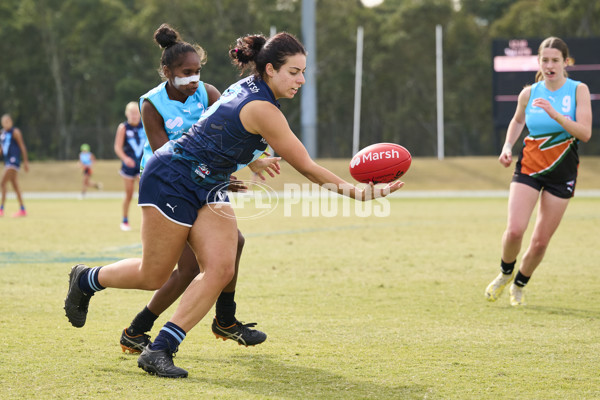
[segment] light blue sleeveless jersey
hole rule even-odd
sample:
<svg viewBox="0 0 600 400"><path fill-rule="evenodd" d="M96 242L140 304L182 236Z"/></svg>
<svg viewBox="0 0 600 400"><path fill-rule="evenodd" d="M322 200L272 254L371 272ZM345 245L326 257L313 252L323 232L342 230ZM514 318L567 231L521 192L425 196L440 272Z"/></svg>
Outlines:
<svg viewBox="0 0 600 400"><path fill-rule="evenodd" d="M532 102L537 98L546 99L558 113L571 120L576 120L576 95L577 87L581 82L567 78L562 87L554 91L549 90L543 80L532 85L529 100L525 110L525 119L529 134L524 140L524 145L516 166L516 171L534 177L544 176L547 180L559 183L574 180L577 176L577 172L579 161L577 139L570 134L557 122L553 119L541 108L532 106Z"/></svg>
<svg viewBox="0 0 600 400"><path fill-rule="evenodd" d="M567 138L571 136L560 124L553 119L542 109L531 105L536 98L543 98L549 101L553 108L566 117L571 120L575 120L576 110L576 93L577 87L581 82L567 78L562 87L555 91L547 89L543 80L536 83L531 86L531 92L529 101L526 107L526 124L531 136L537 137L551 133L555 135L555 140Z"/></svg>
<svg viewBox="0 0 600 400"><path fill-rule="evenodd" d="M158 112L163 117L164 123L164 127L169 140L175 140L182 136L183 133L187 132L194 123L199 119L203 112L208 106L208 95L204 83L200 80L198 90L183 103L169 98L166 89L167 80L140 97L140 110L144 100L150 101ZM143 170L146 163L152 154L152 151L148 139L145 144L140 169Z"/></svg>

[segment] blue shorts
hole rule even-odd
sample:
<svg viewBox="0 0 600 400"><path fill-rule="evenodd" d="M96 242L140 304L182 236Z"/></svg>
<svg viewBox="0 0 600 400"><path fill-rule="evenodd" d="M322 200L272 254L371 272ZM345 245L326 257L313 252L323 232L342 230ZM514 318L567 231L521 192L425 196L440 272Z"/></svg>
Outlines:
<svg viewBox="0 0 600 400"><path fill-rule="evenodd" d="M572 180L567 182L560 182L558 183L546 180L542 177L533 177L519 172L515 172L512 179L512 182L516 182L524 184L533 188L539 191L544 190L553 195L560 198L568 199L574 196L575 190L576 180Z"/></svg>
<svg viewBox="0 0 600 400"><path fill-rule="evenodd" d="M156 208L168 219L181 225L191 227L197 218L198 212L204 205L214 203L230 204L227 192L227 183L216 184L211 187L201 187L180 171L175 169L155 156L146 163L140 182L138 204L140 206L152 206Z"/></svg>
<svg viewBox="0 0 600 400"><path fill-rule="evenodd" d="M140 169L138 164L134 167L129 167L123 164L122 165L119 174L124 178L133 179L138 178L140 175Z"/></svg>
<svg viewBox="0 0 600 400"><path fill-rule="evenodd" d="M10 169L14 169L18 171L19 171L20 167L20 159L16 157L10 157L9 159L5 160L5 165L4 163L5 168Z"/></svg>

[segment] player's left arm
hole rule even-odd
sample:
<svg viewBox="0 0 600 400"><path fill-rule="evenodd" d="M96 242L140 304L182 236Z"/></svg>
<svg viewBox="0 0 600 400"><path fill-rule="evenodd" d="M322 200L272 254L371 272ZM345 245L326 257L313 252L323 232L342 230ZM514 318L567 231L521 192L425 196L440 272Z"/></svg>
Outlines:
<svg viewBox="0 0 600 400"><path fill-rule="evenodd" d="M543 109L568 132L574 137L583 142L589 142L592 132L592 119L591 98L589 89L586 84L582 83L577 86L576 93L576 121L570 120L553 108L547 100L539 98L533 100L532 105Z"/></svg>
<svg viewBox="0 0 600 400"><path fill-rule="evenodd" d="M290 128L285 117L277 107L265 101L251 101L244 106L240 113L240 118L246 130L253 133L261 135L280 156L299 172L312 182L316 183L340 194L363 201L387 195L403 186L403 182L398 181L388 184L384 189L375 189L372 184L363 189L358 188L312 160L306 149Z"/></svg>
<svg viewBox="0 0 600 400"><path fill-rule="evenodd" d="M25 172L28 172L29 168L28 155L21 131L17 128L15 128L14 131L13 136L19 147L21 152L21 154L23 161L23 165Z"/></svg>

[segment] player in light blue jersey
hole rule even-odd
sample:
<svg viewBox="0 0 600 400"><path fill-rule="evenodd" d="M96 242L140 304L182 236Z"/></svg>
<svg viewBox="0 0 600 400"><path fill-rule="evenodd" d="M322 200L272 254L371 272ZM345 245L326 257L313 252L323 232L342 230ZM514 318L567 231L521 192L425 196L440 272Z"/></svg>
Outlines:
<svg viewBox="0 0 600 400"><path fill-rule="evenodd" d="M92 180L93 170L93 166L96 161L95 155L91 151L89 144L85 143L80 146L80 151L79 155L78 164L82 171L83 176L82 185L82 190L80 195L80 199L84 199L86 195L88 187L93 187L99 190L102 189L102 182L96 182Z"/></svg>
<svg viewBox="0 0 600 400"><path fill-rule="evenodd" d="M140 97L140 106L146 134L148 139L144 148L144 155L141 162L142 173L147 160L151 157L153 152L169 140L177 139L197 121L205 109L219 98L220 92L213 86L200 80L200 70L206 59L204 50L199 46L189 44L180 40L177 32L165 24L156 31L155 40L163 49L160 74L166 80ZM177 264L177 268L161 289L157 291L144 309L140 311L121 335L120 342L123 352L140 353L149 342L148 334L159 315L163 312L182 294L189 284L200 271L197 261L191 248L186 245ZM233 340L244 345L256 345L266 340L266 335L262 332L251 328L254 324L243 324L236 319L235 293L240 259L245 240L242 234L238 232L235 274L229 284L225 287L217 300L212 327L213 333L220 338Z"/></svg>
<svg viewBox="0 0 600 400"><path fill-rule="evenodd" d="M138 358L138 366L151 374L166 377L187 377L188 371L173 365L173 355L192 328L205 317L235 273L237 223L233 208L226 198L230 173L248 164L256 172L270 171L277 159L259 157L268 144L297 170L311 181L340 194L362 201L385 196L401 188L404 183L398 181L377 188L372 185L360 189L314 162L289 125L278 105L279 98L293 98L304 83L306 52L302 44L292 35L282 32L268 39L261 35L250 35L239 39L230 53L232 60L243 70L249 67L253 75L232 85L189 131L178 140L169 142L156 151L146 165L141 178L139 203L142 208L142 233L143 251L141 264L128 258L103 267L89 268L80 264L72 268L65 308L67 316L72 323L84 323L87 315L89 300L94 293L107 287L120 288L157 289L167 280L186 243L190 245L204 271L194 279L183 294L174 314Z"/></svg>
<svg viewBox="0 0 600 400"><path fill-rule="evenodd" d="M114 144L114 150L117 156L121 159L122 163L121 168L119 172L123 179L125 190L125 197L122 204L122 220L120 226L121 230L126 231L131 231L128 217L130 204L133 196L135 182L139 179L140 171L140 165L144 146L146 142L146 136L141 119L138 102L130 102L126 105L125 114L127 120L119 125L116 132Z"/></svg>
<svg viewBox="0 0 600 400"><path fill-rule="evenodd" d="M525 305L523 289L542 260L551 238L557 229L566 210L570 198L574 196L579 160L577 152L579 141L586 142L591 138L592 128L591 95L586 84L569 79L566 70L569 59L569 52L566 43L557 37L549 37L541 43L538 53L539 70L534 85L525 87L519 95L515 114L509 125L504 146L499 158L500 163L505 167L511 166L512 158L512 149L526 125L529 132L518 160L510 187L507 226L502 239L501 272L486 288L485 295L488 300L495 301L506 286L514 280L510 287L510 305L515 306ZM534 209L539 202L537 217L529 246L523 255L520 266L514 276L517 257L521 249L523 238Z"/></svg>

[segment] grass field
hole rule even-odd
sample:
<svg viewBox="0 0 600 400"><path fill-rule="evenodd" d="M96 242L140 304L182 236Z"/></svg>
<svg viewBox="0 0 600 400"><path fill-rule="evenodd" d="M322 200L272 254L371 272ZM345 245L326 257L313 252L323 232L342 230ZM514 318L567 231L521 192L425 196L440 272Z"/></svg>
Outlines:
<svg viewBox="0 0 600 400"><path fill-rule="evenodd" d="M403 179L407 183L403 191L426 190L507 190L513 168L502 168L495 157L465 157L463 158L447 158L441 161L434 158L417 158L413 160L411 167ZM81 185L81 174L76 162L44 162L32 163L30 173L20 173L20 181L25 191L35 192L78 191ZM105 191L121 191L123 184L118 172L121 163L116 160L101 160L94 167L94 179L103 182ZM577 188L583 190L600 189L600 157L581 157ZM276 179L266 182L276 190L282 190L284 183L303 183L307 180L286 163L282 163L282 175ZM324 159L319 162L343 178L352 181L348 169L349 159ZM247 168L236 174L241 179L250 179L250 174Z"/></svg>
<svg viewBox="0 0 600 400"><path fill-rule="evenodd" d="M71 328L62 309L67 287L67 274L73 264L102 265L121 258L141 255L138 207L132 207L132 233L118 231L120 199L29 199L27 219L0 218L0 323L3 350L0 354L0 399L202 398L295 399L600 399L600 376L596 373L600 351L600 279L597 273L600 198L586 196L573 199L543 262L526 289L528 306L520 309L510 308L506 294L495 303L486 302L482 292L498 271L500 240L506 217L506 199L500 196L488 198L396 198L389 200L390 212L388 217L285 215L285 208L279 206L261 219L243 219L254 211L249 208L238 209L239 226L246 238L237 294L239 319L256 323L269 336L266 342L252 349L213 338L209 317L187 335L174 362L191 373L187 380L156 379L137 368L136 357L123 354L117 342L121 331L152 296L148 292L109 289L94 296L85 328ZM470 159L447 162L426 160L443 179L461 176L453 185L429 185L435 179L421 175L426 163L415 162L405 181L416 190L504 190L511 174L504 169L468 171L474 164L491 165L494 160ZM64 174L51 178L55 165L34 165L29 175L21 174L24 189L34 191L67 191ZM600 189L598 169L582 169L579 190ZM173 307L160 317L152 332L153 338L172 313ZM33 185L33 175L44 183L55 180L47 189ZM114 183L105 178L107 190L119 190L118 176ZM599 166L594 158L587 165ZM495 181L484 187L480 181Z"/></svg>

